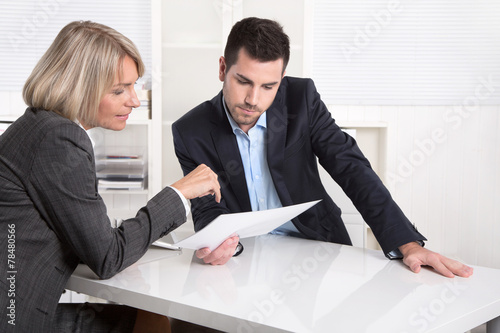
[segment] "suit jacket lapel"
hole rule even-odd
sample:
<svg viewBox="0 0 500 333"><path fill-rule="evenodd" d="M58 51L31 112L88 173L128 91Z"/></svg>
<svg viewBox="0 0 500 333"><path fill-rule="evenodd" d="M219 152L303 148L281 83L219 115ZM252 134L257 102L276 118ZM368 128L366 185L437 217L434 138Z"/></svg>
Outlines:
<svg viewBox="0 0 500 333"><path fill-rule="evenodd" d="M278 195L283 206L287 206L293 204L285 183L283 178L284 160L285 147L287 134L287 116L286 107L282 101L282 93L279 91L273 103L266 113L267 115L267 157L269 169L275 185Z"/></svg>
<svg viewBox="0 0 500 333"><path fill-rule="evenodd" d="M230 187L232 191L237 199L242 211L251 211L251 205L248 193L243 166L236 139L228 120L222 105L222 93L219 93L213 107L214 118L212 117L214 126L211 134L219 159L224 170L224 174L219 180L221 187Z"/></svg>

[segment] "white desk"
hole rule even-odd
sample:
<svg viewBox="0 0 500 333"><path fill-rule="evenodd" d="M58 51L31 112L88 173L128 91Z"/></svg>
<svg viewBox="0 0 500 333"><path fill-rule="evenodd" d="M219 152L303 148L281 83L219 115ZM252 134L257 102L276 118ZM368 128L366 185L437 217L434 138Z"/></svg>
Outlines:
<svg viewBox="0 0 500 333"><path fill-rule="evenodd" d="M389 261L378 251L287 237L267 235L243 240L245 250L241 256L234 258L225 266L212 266L201 263L191 250L183 250L182 253L154 247L137 263L108 280L100 281L85 265L80 265L68 282L67 289L230 332L274 332L278 331L315 332L463 332L489 321L488 328L490 332L500 332L500 270L478 267L471 278L445 278L426 268L418 274L411 273L401 261Z"/></svg>

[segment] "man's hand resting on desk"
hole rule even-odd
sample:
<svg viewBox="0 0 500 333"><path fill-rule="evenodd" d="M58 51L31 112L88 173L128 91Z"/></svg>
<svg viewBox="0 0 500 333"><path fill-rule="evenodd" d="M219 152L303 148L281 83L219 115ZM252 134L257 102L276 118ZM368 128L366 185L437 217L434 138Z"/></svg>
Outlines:
<svg viewBox="0 0 500 333"><path fill-rule="evenodd" d="M234 254L239 241L239 236L234 236L225 240L219 247L212 251L208 248L203 248L196 251L196 255L199 259L203 259L206 264L219 265L223 265L229 261Z"/></svg>
<svg viewBox="0 0 500 333"><path fill-rule="evenodd" d="M439 273L447 277L452 278L456 275L462 277L470 277L473 273L473 269L466 265L452 259L448 258L424 248L415 242L411 242L399 247L399 249L403 255L403 261L413 272L418 273L422 266L431 266Z"/></svg>

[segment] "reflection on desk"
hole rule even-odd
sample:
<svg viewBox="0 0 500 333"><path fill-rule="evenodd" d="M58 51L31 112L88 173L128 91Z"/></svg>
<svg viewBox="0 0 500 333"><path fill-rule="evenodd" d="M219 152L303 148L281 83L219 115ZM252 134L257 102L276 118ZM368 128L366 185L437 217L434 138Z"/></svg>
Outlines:
<svg viewBox="0 0 500 333"><path fill-rule="evenodd" d="M275 332L280 331L305 332L464 332L500 315L500 291L497 286L500 279L500 270L476 267L474 275L467 279L457 277L450 279L441 276L432 270L424 269L418 274L413 273L400 261L388 261L382 252L329 243L272 235L266 235L242 240L245 250L243 254L234 258L224 266L210 266L197 259L192 250L174 251L152 247L140 261L108 280L96 280L96 276L84 265L79 265L66 288L93 296L159 313L183 320L229 332ZM499 324L495 318L489 328Z"/></svg>

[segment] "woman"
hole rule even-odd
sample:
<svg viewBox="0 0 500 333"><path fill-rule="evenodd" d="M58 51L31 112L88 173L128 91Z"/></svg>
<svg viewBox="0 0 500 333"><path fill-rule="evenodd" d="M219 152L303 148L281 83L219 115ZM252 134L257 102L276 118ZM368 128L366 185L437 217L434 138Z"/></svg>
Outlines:
<svg viewBox="0 0 500 333"><path fill-rule="evenodd" d="M78 306L59 305L58 301L68 279L80 261L85 262L101 279L109 278L138 260L153 242L185 222L187 213L185 200L209 194L215 195L215 200L220 201L220 190L216 175L207 166L202 166L155 196L131 219L124 221L119 228L112 228L103 202L97 191L93 151L91 142L85 130L96 127L118 130L124 129L129 113L140 104L134 90L134 83L144 72L144 65L137 49L129 39L107 26L90 22L72 22L63 28L36 66L24 86L23 97L29 109L0 137L0 201L1 249L9 249L8 255L1 255L0 264L2 268L1 288L2 332L46 332L79 330L83 332L97 331L97 325L109 330L123 332L140 329L141 317L150 315L127 307L106 306L94 311L87 305Z"/></svg>

